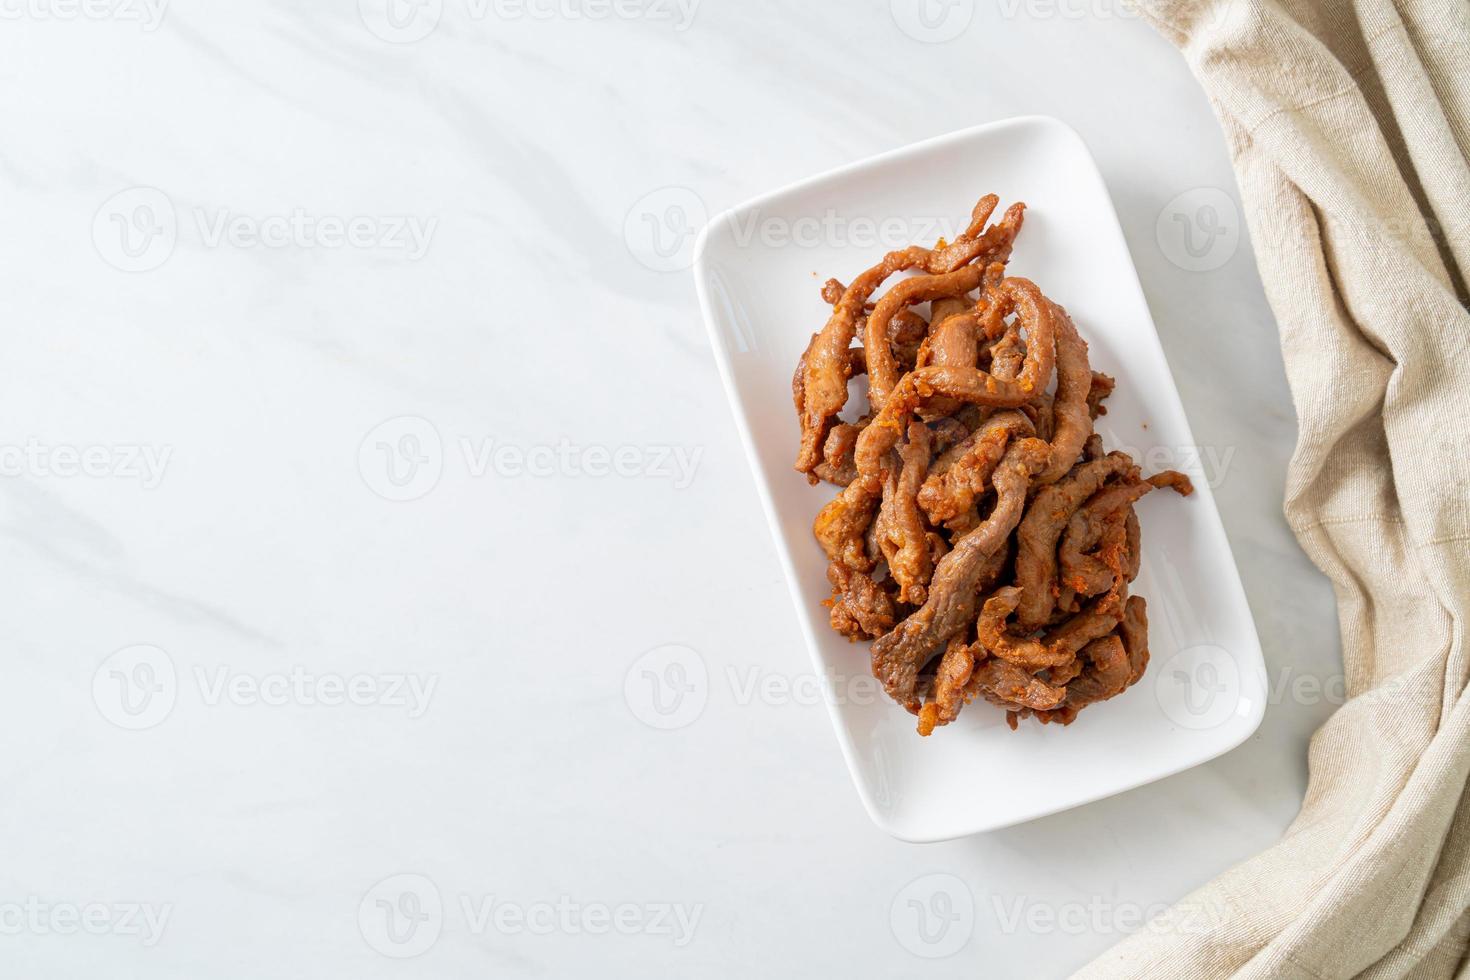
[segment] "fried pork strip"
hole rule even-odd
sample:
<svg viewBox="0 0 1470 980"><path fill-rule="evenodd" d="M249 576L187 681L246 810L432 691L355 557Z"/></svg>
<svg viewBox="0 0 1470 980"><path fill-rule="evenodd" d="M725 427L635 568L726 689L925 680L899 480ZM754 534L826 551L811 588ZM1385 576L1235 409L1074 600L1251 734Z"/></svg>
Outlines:
<svg viewBox="0 0 1470 980"><path fill-rule="evenodd" d="M1044 625L1050 617L1056 599L1057 542L1075 511L1111 477L1137 473L1132 460L1127 454L1113 452L1099 459L1083 463L1064 479L1043 488L1033 499L1017 531L1018 549L1016 564L1016 578L1021 594L1017 609L1019 623L1023 628L1034 629Z"/></svg>
<svg viewBox="0 0 1470 980"><path fill-rule="evenodd" d="M895 605L891 597L865 573L854 570L839 562L830 562L828 569L828 579L834 590L834 595L828 602L831 608L830 623L835 631L851 640L876 638L890 631L897 620Z"/></svg>
<svg viewBox="0 0 1470 980"><path fill-rule="evenodd" d="M916 500L916 495L926 476L930 460L931 433L922 422L915 420L909 426L908 439L900 449L901 469L886 483L878 515L877 543L900 590L900 602L916 605L922 604L927 594L927 585L932 574L931 546L926 525Z"/></svg>
<svg viewBox="0 0 1470 980"><path fill-rule="evenodd" d="M933 524L945 524L970 513L975 506L977 498L983 493L1010 440L1017 437L1034 435L1034 428L1029 419L1018 411L1008 410L993 415L963 441L937 460L917 495L917 502Z"/></svg>
<svg viewBox="0 0 1470 980"><path fill-rule="evenodd" d="M930 365L905 374L879 412L860 437L855 457L859 473L876 474L882 458L905 430L907 420L921 402L939 393L965 403L1000 408L1019 408L1046 388L1054 364L1056 319L1052 305L1029 280L1012 277L1000 281L992 291L988 315L1003 317L1006 310L1015 311L1027 330L1027 351L1023 368L1014 380L1001 379L977 368ZM873 363L870 357L870 384L872 380Z"/></svg>
<svg viewBox="0 0 1470 980"><path fill-rule="evenodd" d="M915 246L888 253L881 262L859 275L843 292L822 330L814 335L800 361L793 382L793 400L802 427L801 446L795 468L816 482L814 471L828 429L847 402L847 382L853 374L848 352L870 297L892 274L918 267L933 277L958 271L995 244L979 231L999 201L993 194L978 201L967 233L945 249L931 249ZM894 304L887 317L876 322L869 316L869 331L891 363L887 334L888 324L899 305ZM836 280L831 280L823 289L824 298L831 298Z"/></svg>
<svg viewBox="0 0 1470 980"><path fill-rule="evenodd" d="M950 638L967 626L974 613L979 583L994 555L1002 549L1021 516L1029 480L1044 465L1049 447L1038 440L1024 439L1011 446L995 472L996 504L983 523L963 536L936 567L925 604L872 646L872 670L890 696L913 712L920 707L915 695L917 673Z"/></svg>
<svg viewBox="0 0 1470 980"><path fill-rule="evenodd" d="M1086 343L1079 335L1069 315L1059 306L1047 300L1055 313L1057 386L1052 405L1052 454L1047 467L1037 478L1038 484L1053 484L1070 470L1093 430L1092 417L1088 402L1093 380Z"/></svg>

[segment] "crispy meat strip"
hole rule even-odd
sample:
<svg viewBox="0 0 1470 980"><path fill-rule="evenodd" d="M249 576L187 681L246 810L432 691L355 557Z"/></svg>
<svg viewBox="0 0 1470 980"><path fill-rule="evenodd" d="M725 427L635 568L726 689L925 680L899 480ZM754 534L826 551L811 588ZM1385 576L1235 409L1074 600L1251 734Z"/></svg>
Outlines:
<svg viewBox="0 0 1470 980"><path fill-rule="evenodd" d="M906 421L921 402L939 394L970 404L1017 409L1046 388L1054 364L1056 319L1052 305L1029 280L1013 277L1002 280L994 289L988 314L1013 309L1025 323L1028 339L1026 361L1019 375L1013 380L1000 379L977 368L930 365L905 374L871 424L863 432L855 456L860 474L876 474L882 459L906 428ZM873 363L870 357L870 385L873 381Z"/></svg>
<svg viewBox="0 0 1470 980"><path fill-rule="evenodd" d="M1080 658L1074 657L1068 664L1054 668L1047 672L1049 683L1054 686L1063 687L1082 672L1086 665Z"/></svg>
<svg viewBox="0 0 1470 980"><path fill-rule="evenodd" d="M1024 364L1026 347L1021 338L1019 329L1012 324L990 348L990 372L999 379L1012 380L1019 374Z"/></svg>
<svg viewBox="0 0 1470 980"><path fill-rule="evenodd" d="M840 423L833 426L829 433L823 448L823 459L813 471L823 480L846 488L857 476L853 455L863 424Z"/></svg>
<svg viewBox="0 0 1470 980"><path fill-rule="evenodd" d="M922 604L927 594L926 588L933 571L928 530L915 498L926 476L930 459L931 437L929 428L915 419L910 425L908 439L900 449L901 467L896 477L885 486L879 513L878 545L886 560L891 574L900 587L899 597L902 602L917 605Z"/></svg>
<svg viewBox="0 0 1470 980"><path fill-rule="evenodd" d="M1102 403L1115 390L1116 382L1114 378L1104 373L1093 371L1092 380L1087 398L1089 413L1094 420L1102 415L1107 414L1107 409Z"/></svg>
<svg viewBox="0 0 1470 980"><path fill-rule="evenodd" d="M1127 654L1130 668L1129 685L1136 683L1144 674L1149 660L1147 629L1148 625L1145 599L1140 596L1130 596L1126 603L1124 617L1118 630Z"/></svg>
<svg viewBox="0 0 1470 980"><path fill-rule="evenodd" d="M1062 539L1059 555L1061 594L1057 605L1065 611L1075 608L1071 600L1077 595L1092 596L1110 589L1117 577L1126 576L1125 564L1129 559L1127 551L1126 519L1132 508L1124 508L1107 515L1101 522L1101 530L1096 543L1098 550L1096 554L1084 554L1080 549L1092 543L1084 536L1065 533Z"/></svg>
<svg viewBox="0 0 1470 980"><path fill-rule="evenodd" d="M1053 396L1048 393L1043 393L1022 408L1034 422L1037 437L1050 442L1053 434Z"/></svg>
<svg viewBox="0 0 1470 980"><path fill-rule="evenodd" d="M1037 440L1027 439L1016 442L1008 451L993 476L998 498L986 521L960 538L935 569L925 604L872 646L872 671L893 698L913 712L920 707L914 696L918 671L948 639L967 626L974 613L979 583L1020 519L1030 478L1046 462L1047 445Z"/></svg>
<svg viewBox="0 0 1470 980"><path fill-rule="evenodd" d="M965 643L962 635L957 635L951 639L936 671L931 698L925 702L919 713L918 734L928 737L935 728L953 722L961 708L974 697L974 691L967 691L975 662L974 655L969 645Z"/></svg>
<svg viewBox="0 0 1470 980"><path fill-rule="evenodd" d="M962 443L936 461L917 497L918 504L934 524L946 523L969 513L983 493L1011 438L1032 435L1035 431L1029 420L1021 412L1008 410L992 415Z"/></svg>
<svg viewBox="0 0 1470 980"><path fill-rule="evenodd" d="M1137 516L1132 507L1129 507L1125 523L1125 536L1128 558L1125 568L1126 581L1130 583L1136 579L1140 571L1142 550L1141 545L1141 528Z"/></svg>
<svg viewBox="0 0 1470 980"><path fill-rule="evenodd" d="M1051 484L1063 477L1072 467L1093 430L1092 417L1087 401L1094 379L1088 359L1088 347L1077 331L1070 317L1061 306L1047 301L1054 309L1056 325L1056 359L1057 381L1052 410L1052 456L1047 468L1036 478L1039 485Z"/></svg>
<svg viewBox="0 0 1470 980"><path fill-rule="evenodd" d="M987 659L972 671L972 682L988 701L1007 708L1024 708L1039 711L1057 708L1065 702L1066 689L1048 684L1022 668L1004 660ZM1013 720L1010 727L1015 727Z"/></svg>
<svg viewBox="0 0 1470 980"><path fill-rule="evenodd" d="M898 381L899 373L891 352L882 344L874 323L883 324L900 310L914 304L969 292L984 283L989 266L1007 261L1023 221L1024 203L1017 202L1008 209L1002 219L977 239L967 241L963 235L951 247L970 255L966 262L983 255L985 260L969 265L957 265L898 283L882 297L870 317L865 343L867 349L870 385L869 398L874 408L881 408ZM972 224L966 236L976 227ZM973 367L973 360L964 366Z"/></svg>
<svg viewBox="0 0 1470 980"><path fill-rule="evenodd" d="M1020 590L1012 586L1000 589L983 605L977 624L977 634L980 645L991 655L1015 664L1033 673L1049 668L1063 667L1073 660L1074 651L1052 648L1037 639L1015 636L1008 632L1006 620L1015 609L1020 597Z"/></svg>
<svg viewBox="0 0 1470 980"><path fill-rule="evenodd" d="M834 596L826 602L831 608L830 622L833 629L851 640L875 638L891 630L897 619L895 606L890 596L868 575L835 561L828 566L828 578L834 590Z"/></svg>
<svg viewBox="0 0 1470 980"><path fill-rule="evenodd" d="M1126 610L1115 635L1109 635L1090 642L1084 647L1077 662L1086 666L1075 678L1067 681L1065 704L1054 710L1020 711L1021 716L1032 714L1043 723L1070 724L1084 707L1115 696L1139 681L1145 672L1148 661L1146 604L1141 597L1133 596L1127 600ZM1053 671L1053 684L1058 681Z"/></svg>
<svg viewBox="0 0 1470 980"><path fill-rule="evenodd" d="M1184 474L1173 471L1164 471L1143 481L1114 484L1099 491L1072 515L1061 541L1059 555L1063 583L1081 594L1091 595L1108 587L1115 575L1122 575L1125 556L1127 514L1136 501L1156 488L1168 487L1185 496L1193 492L1192 484ZM1091 561L1087 555L1111 531L1116 538L1111 552L1117 559L1110 563L1106 555ZM1105 584L1090 591L1086 588L1101 576L1106 578ZM1099 572L1098 564L1106 566Z"/></svg>
<svg viewBox="0 0 1470 980"><path fill-rule="evenodd" d="M869 298L892 274L917 267L934 277L960 270L981 254L1000 252L1002 239L1006 255L1020 225L1019 214L1011 227L1004 221L982 235L976 229L983 226L999 200L990 194L978 201L967 233L945 248L930 249L914 246L888 253L880 263L860 274L833 304L833 312L820 332L814 334L798 365L793 382L793 399L801 426L801 446L796 465L797 470L808 474L810 482L818 482L813 470L819 460L819 450L829 428L846 403L851 367L848 352ZM894 360L886 342L889 323L900 306L894 303L881 318L869 317L868 340L880 347L888 365ZM832 280L822 288L824 299L832 297L836 280ZM1005 214L1007 219L1023 204L1015 206Z"/></svg>
<svg viewBox="0 0 1470 980"><path fill-rule="evenodd" d="M966 296L935 299L931 305L931 331L920 354L910 368L931 364L975 366L979 355L978 319L973 312L974 302ZM940 397L921 407L920 415L927 421L950 416L962 406L952 399Z"/></svg>
<svg viewBox="0 0 1470 980"><path fill-rule="evenodd" d="M889 322L886 331L889 347L897 364L905 370L911 370L916 364L921 348L929 333L930 323L917 313L911 310L902 310L893 316ZM866 364L867 356L864 347L864 373L867 369Z"/></svg>
<svg viewBox="0 0 1470 980"><path fill-rule="evenodd" d="M1057 542L1074 512L1111 477L1136 472L1132 459L1124 453L1114 452L1099 459L1083 463L1063 480L1043 488L1037 493L1020 525L1017 535L1016 583L1022 592L1018 608L1018 619L1022 629L1034 629L1048 622L1056 598Z"/></svg>
<svg viewBox="0 0 1470 980"><path fill-rule="evenodd" d="M875 562L869 557L866 545L866 534L874 519L879 503L879 495L871 480L855 479L817 514L813 527L813 533L830 561L842 564L857 571L871 572Z"/></svg>
<svg viewBox="0 0 1470 980"><path fill-rule="evenodd" d="M1065 706L1074 713L1089 705L1109 699L1122 692L1129 684L1131 670L1128 656L1123 643L1116 635L1109 635L1090 642L1081 652L1081 658L1089 664L1078 677L1067 684Z"/></svg>
<svg viewBox="0 0 1470 980"><path fill-rule="evenodd" d="M892 318L906 306L971 290L981 284L985 269L978 265L970 265L942 275L919 276L899 282L884 295L869 318L864 346L867 354L870 405L880 409L898 381L900 374L894 354L882 337L876 335L874 324L884 322L883 317Z"/></svg>
<svg viewBox="0 0 1470 980"><path fill-rule="evenodd" d="M1074 654L1081 650L1089 643L1113 632L1117 627L1123 616L1126 597L1126 584L1117 583L1117 588L1091 601L1079 613L1043 634L1043 643L1050 648L1069 651Z"/></svg>
<svg viewBox="0 0 1470 980"><path fill-rule="evenodd" d="M971 434L973 428L957 415L935 420L930 427L934 435L933 448L937 456L936 462L947 454L951 448L963 441Z"/></svg>

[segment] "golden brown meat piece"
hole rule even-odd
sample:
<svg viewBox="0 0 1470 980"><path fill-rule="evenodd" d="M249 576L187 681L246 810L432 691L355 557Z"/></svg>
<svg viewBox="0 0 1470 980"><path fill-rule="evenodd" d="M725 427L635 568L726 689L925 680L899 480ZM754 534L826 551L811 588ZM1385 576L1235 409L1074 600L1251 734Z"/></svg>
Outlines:
<svg viewBox="0 0 1470 980"><path fill-rule="evenodd" d="M924 703L919 713L918 732L921 736L929 736L936 727L948 724L956 718L961 708L975 697L975 692L970 683L975 661L973 652L960 635L952 638L941 660L935 676L932 697Z"/></svg>
<svg viewBox="0 0 1470 980"><path fill-rule="evenodd" d="M1063 704L1066 697L1066 689L1050 685L1022 668L1003 660L988 659L975 668L972 675L973 681L988 701L1006 708L1022 708L1038 711L1053 709Z"/></svg>
<svg viewBox="0 0 1470 980"><path fill-rule="evenodd" d="M813 471L824 481L845 487L852 483L857 474L853 455L862 426L846 423L839 423L831 428L823 448L823 458Z"/></svg>
<svg viewBox="0 0 1470 980"><path fill-rule="evenodd" d="M1107 374L1094 371L1092 375L1092 380L1087 399L1090 416L1095 419L1107 413L1107 408L1101 403L1115 391L1116 380Z"/></svg>
<svg viewBox="0 0 1470 980"><path fill-rule="evenodd" d="M1149 659L1147 635L1147 625L1146 602L1142 596L1130 596L1126 604L1124 617L1119 629L1119 633L1128 656L1130 670L1129 685L1136 683L1144 675Z"/></svg>
<svg viewBox="0 0 1470 980"><path fill-rule="evenodd" d="M1043 635L1043 642L1049 648L1076 654L1089 643L1113 632L1123 618L1126 599L1126 584L1120 583L1116 591L1110 591L1088 603L1081 611L1050 629Z"/></svg>
<svg viewBox="0 0 1470 980"><path fill-rule="evenodd" d="M967 627L975 612L978 584L996 553L1001 549L1020 518L1029 481L1045 462L1048 447L1036 439L1020 440L1009 449L995 473L997 504L982 524L962 537L936 568L925 604L874 644L872 654L873 671L891 697L914 712L919 708L914 691L918 672L951 637Z"/></svg>
<svg viewBox="0 0 1470 980"><path fill-rule="evenodd" d="M852 640L876 638L891 630L896 621L896 607L891 597L867 575L838 562L831 562L828 569L828 578L834 590L834 595L828 602L831 608L830 622L834 630Z"/></svg>
<svg viewBox="0 0 1470 980"><path fill-rule="evenodd" d="M1063 477L1073 466L1093 430L1092 417L1088 404L1093 377L1089 361L1087 344L1079 335L1070 317L1062 307L1048 301L1055 314L1057 383L1052 405L1052 456L1047 467L1037 478L1038 484L1051 484Z"/></svg>
<svg viewBox="0 0 1470 980"><path fill-rule="evenodd" d="M968 262L981 255L984 260L970 265L955 265L898 283L877 304L870 319L865 341L868 353L869 399L874 408L881 408L900 376L892 354L882 343L875 324L884 324L897 312L911 305L970 292L986 281L989 266L1006 262L1023 221L1024 204L1017 203L1007 210L1001 221L975 240L957 239L953 248L962 248ZM974 367L972 361L960 367ZM966 235L974 231L973 223Z"/></svg>
<svg viewBox="0 0 1470 980"><path fill-rule="evenodd" d="M1184 474L1173 471L1164 471L1143 481L1113 484L1099 491L1072 515L1062 538L1059 553L1062 584L1083 595L1093 595L1108 587L1116 576L1124 575L1127 542L1126 521L1133 504L1155 488L1168 487L1186 497L1193 491L1192 485ZM1110 533L1114 536L1107 554L1094 559L1086 555Z"/></svg>
<svg viewBox="0 0 1470 980"><path fill-rule="evenodd" d="M1018 411L1009 410L994 414L962 442L936 461L917 496L918 503L933 524L945 524L970 513L983 493L1010 440L1014 437L1032 435L1034 430L1028 418Z"/></svg>
<svg viewBox="0 0 1470 980"><path fill-rule="evenodd" d="M905 371L913 369L919 356L919 352L929 333L929 322L911 310L903 310L893 316L888 325L887 338L897 364ZM863 371L867 372L865 347Z"/></svg>
<svg viewBox="0 0 1470 980"><path fill-rule="evenodd" d="M858 479L852 482L818 514L813 527L814 534L830 561L841 563L857 571L870 572L875 564L867 553L866 536L876 514L879 503L879 494L873 489L871 481Z"/></svg>
<svg viewBox="0 0 1470 980"><path fill-rule="evenodd" d="M1103 518L1101 533L1096 543L1097 551L1093 554L1085 554L1079 549L1094 544L1083 537L1064 534L1058 556L1060 571L1060 588L1057 606L1060 610L1069 612L1077 609L1077 596L1088 597L1108 591L1119 577L1131 581L1126 568L1129 558L1126 524L1133 509L1129 507L1115 511Z"/></svg>
<svg viewBox="0 0 1470 980"><path fill-rule="evenodd" d="M1014 587L1007 587L999 590L984 603L977 625L977 633L980 645L992 656L1004 660L1033 673L1050 668L1066 667L1074 658L1075 652L1063 646L1053 647L1038 639L1014 635L1008 631L1007 619L1015 609L1020 596L1020 590Z"/></svg>
<svg viewBox="0 0 1470 980"><path fill-rule="evenodd" d="M916 420L910 424L908 439L900 449L901 469L886 483L879 511L876 542L900 590L900 601L918 606L924 602L933 567L930 561L931 547L927 528L916 501L916 495L926 476L930 460L931 434L923 423Z"/></svg>
<svg viewBox="0 0 1470 980"><path fill-rule="evenodd" d="M1030 281L1013 277L1000 281L993 291L988 315L1002 315L1008 309L1020 315L1027 332L1027 353L1023 368L1015 380L1004 380L980 369L933 365L917 369L904 376L860 439L855 453L859 473L876 473L884 454L894 446L918 404L938 393L965 403L1001 408L1019 408L1045 389L1054 364L1056 319L1053 306ZM870 384L872 380L873 362L870 355Z"/></svg>
<svg viewBox="0 0 1470 980"><path fill-rule="evenodd" d="M793 399L803 433L796 468L815 483L818 478L813 474L826 433L847 402L847 382L853 374L848 353L871 295L890 277L898 272L918 268L932 277L962 271L980 255L1009 255L1024 205L1014 205L1000 224L982 234L981 230L999 200L993 195L986 195L975 206L968 231L950 245L933 249L916 246L888 253L881 262L859 275L833 303L833 311L823 329L812 336L793 380ZM878 355L889 371L893 357L887 346L887 332L892 317L904 304L892 303L885 315L868 317L867 334L880 349ZM823 298L830 301L839 283L831 279L823 288ZM880 386L892 383L887 374L879 380Z"/></svg>
<svg viewBox="0 0 1470 980"><path fill-rule="evenodd" d="M1018 607L1018 619L1023 628L1034 629L1048 622L1056 599L1057 577L1057 543L1074 512L1111 477L1137 473L1132 459L1125 454L1115 452L1096 460L1083 463L1064 479L1046 487L1036 494L1017 532L1018 548L1016 564L1016 579L1022 593Z"/></svg>

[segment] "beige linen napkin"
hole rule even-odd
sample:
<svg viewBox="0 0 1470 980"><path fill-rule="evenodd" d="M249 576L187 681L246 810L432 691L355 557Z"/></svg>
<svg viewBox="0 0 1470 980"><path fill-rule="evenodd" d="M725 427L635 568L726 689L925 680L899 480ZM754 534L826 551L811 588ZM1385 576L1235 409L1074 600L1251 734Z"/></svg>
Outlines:
<svg viewBox="0 0 1470 980"><path fill-rule="evenodd" d="M1284 510L1303 548L1335 585L1349 700L1313 738L1309 753L1310 782L1301 811L1281 842L1186 898L1175 911L1084 968L1083 977L1466 977L1470 917L1470 695L1466 694L1470 616L1470 316L1465 307L1470 245L1470 4L1462 0L1140 0L1146 16L1181 49L1214 104L1230 147L1262 279L1280 328L1285 365L1301 425L1289 476Z"/></svg>

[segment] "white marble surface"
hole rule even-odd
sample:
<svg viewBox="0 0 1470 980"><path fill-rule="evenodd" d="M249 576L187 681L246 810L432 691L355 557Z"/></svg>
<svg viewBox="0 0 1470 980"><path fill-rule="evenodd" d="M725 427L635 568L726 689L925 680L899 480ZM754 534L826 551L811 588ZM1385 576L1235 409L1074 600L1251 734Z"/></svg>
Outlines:
<svg viewBox="0 0 1470 980"><path fill-rule="evenodd" d="M1279 510L1294 424L1272 322L1237 215L1227 155L1207 104L1175 51L1115 2L935 2L925 21L909 3L423 1L392 27L371 0L311 4L17 0L0 8L0 204L5 295L0 371L0 518L6 531L0 830L0 964L16 977L1057 976L1102 952L1151 909L1273 841L1294 815L1305 784L1305 741L1340 691L1331 592L1294 545ZM920 848L887 839L867 822L838 754L711 359L680 247L698 217L790 180L954 128L1027 112L1058 115L1082 131L1107 177L1197 437L1219 462L1217 494L1264 643L1275 696L1259 734L1226 758L1120 797L993 835ZM708 678L671 729L649 702L644 654L672 644L694 651ZM939 872L960 877L974 902L933 945L918 931L909 882Z"/></svg>

